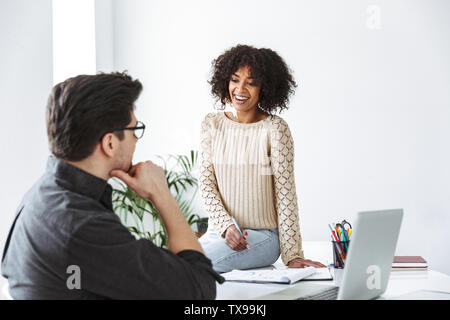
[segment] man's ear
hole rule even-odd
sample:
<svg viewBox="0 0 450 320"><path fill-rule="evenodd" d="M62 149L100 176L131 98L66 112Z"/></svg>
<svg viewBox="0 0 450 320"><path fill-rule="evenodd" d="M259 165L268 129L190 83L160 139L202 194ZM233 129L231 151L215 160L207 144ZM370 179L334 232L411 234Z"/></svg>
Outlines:
<svg viewBox="0 0 450 320"><path fill-rule="evenodd" d="M118 148L118 137L116 136L112 133L106 133L108 134L104 135L100 142L100 149L105 156L109 157L113 157L116 152Z"/></svg>

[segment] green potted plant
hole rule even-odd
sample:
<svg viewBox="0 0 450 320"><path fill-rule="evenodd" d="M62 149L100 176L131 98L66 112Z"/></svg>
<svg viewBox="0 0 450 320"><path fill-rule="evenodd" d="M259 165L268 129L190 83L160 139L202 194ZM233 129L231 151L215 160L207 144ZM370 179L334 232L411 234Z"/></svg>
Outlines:
<svg viewBox="0 0 450 320"><path fill-rule="evenodd" d="M113 178L112 184L113 186L113 209L119 216L123 224L138 238L146 238L154 242L156 245L167 248L168 242L167 233L160 217L156 209L150 201L143 199L138 196L120 180ZM197 161L198 155L198 151L191 151L189 156L183 155L169 155L165 157L157 156L162 160L164 171L168 185L188 223L191 227L195 224L204 221L192 208L192 203L198 191L198 185L197 180L193 175L193 171ZM192 191L192 196L187 195ZM170 169L168 168L170 163L172 163Z"/></svg>

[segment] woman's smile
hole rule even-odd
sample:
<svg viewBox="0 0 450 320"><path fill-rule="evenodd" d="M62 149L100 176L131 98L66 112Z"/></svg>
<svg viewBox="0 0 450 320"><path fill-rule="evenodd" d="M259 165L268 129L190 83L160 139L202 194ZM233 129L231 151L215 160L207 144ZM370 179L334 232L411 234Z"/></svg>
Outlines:
<svg viewBox="0 0 450 320"><path fill-rule="evenodd" d="M239 95L235 94L234 97L234 102L238 104L242 104L246 103L249 99L250 98L242 95Z"/></svg>
<svg viewBox="0 0 450 320"><path fill-rule="evenodd" d="M229 94L231 98L233 107L238 111L248 111L255 107L259 100L260 86L258 82L252 77L250 67L244 66L239 68L236 72L232 74L229 83Z"/></svg>

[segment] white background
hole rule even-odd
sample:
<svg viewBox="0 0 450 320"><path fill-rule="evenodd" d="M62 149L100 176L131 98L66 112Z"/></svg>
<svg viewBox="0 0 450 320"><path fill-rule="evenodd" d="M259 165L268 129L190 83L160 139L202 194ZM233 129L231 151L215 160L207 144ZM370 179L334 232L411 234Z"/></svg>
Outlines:
<svg viewBox="0 0 450 320"><path fill-rule="evenodd" d="M10 1L0 0L0 161L0 245L1 255L12 220L23 195L30 187L43 173L48 155L47 139L45 124L45 107L49 93L52 87L52 4L51 0L18 0ZM0 277L0 285L4 278Z"/></svg>
<svg viewBox="0 0 450 320"><path fill-rule="evenodd" d="M239 43L272 48L283 57L291 68L299 86L287 112L281 114L291 128L295 145L295 173L300 210L301 231L304 240L329 240L328 223L346 219L353 221L357 211L403 207L405 214L396 255L423 255L433 269L450 274L450 257L447 243L450 223L450 2L444 0L344 1L325 0L319 1L198 1L97 0L95 4L96 71L124 71L143 82L144 90L137 104L137 117L149 127L145 136L138 144L134 161L153 159L155 155L186 153L199 147L200 122L206 113L213 111L214 103L207 81L212 60L225 50ZM46 99L52 86L52 7L50 1L0 0L0 101L3 123L0 127L2 180L0 191L2 210L0 217L0 243L2 247L15 210L23 194L42 173L48 153L44 119Z"/></svg>

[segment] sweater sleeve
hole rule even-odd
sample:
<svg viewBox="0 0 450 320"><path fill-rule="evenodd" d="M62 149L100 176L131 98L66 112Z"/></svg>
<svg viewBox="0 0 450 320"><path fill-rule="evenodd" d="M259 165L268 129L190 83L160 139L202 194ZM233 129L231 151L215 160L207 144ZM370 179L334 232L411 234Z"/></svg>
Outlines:
<svg viewBox="0 0 450 320"><path fill-rule="evenodd" d="M274 182L274 193L276 209L278 217L279 232L281 255L282 261L286 266L292 259L299 258L304 258L302 247L302 240L299 227L298 208L294 172L294 145L290 130L286 122L281 118L277 117L274 121L271 131L271 149L270 156Z"/></svg>
<svg viewBox="0 0 450 320"><path fill-rule="evenodd" d="M202 122L201 129L201 146L200 161L199 184L205 209L209 215L209 223L211 223L216 231L221 237L225 237L225 232L229 226L233 224L231 216L225 208L219 191L218 190L214 167L212 161L213 150L212 149L212 139L214 130L211 124L214 113L209 113Z"/></svg>

